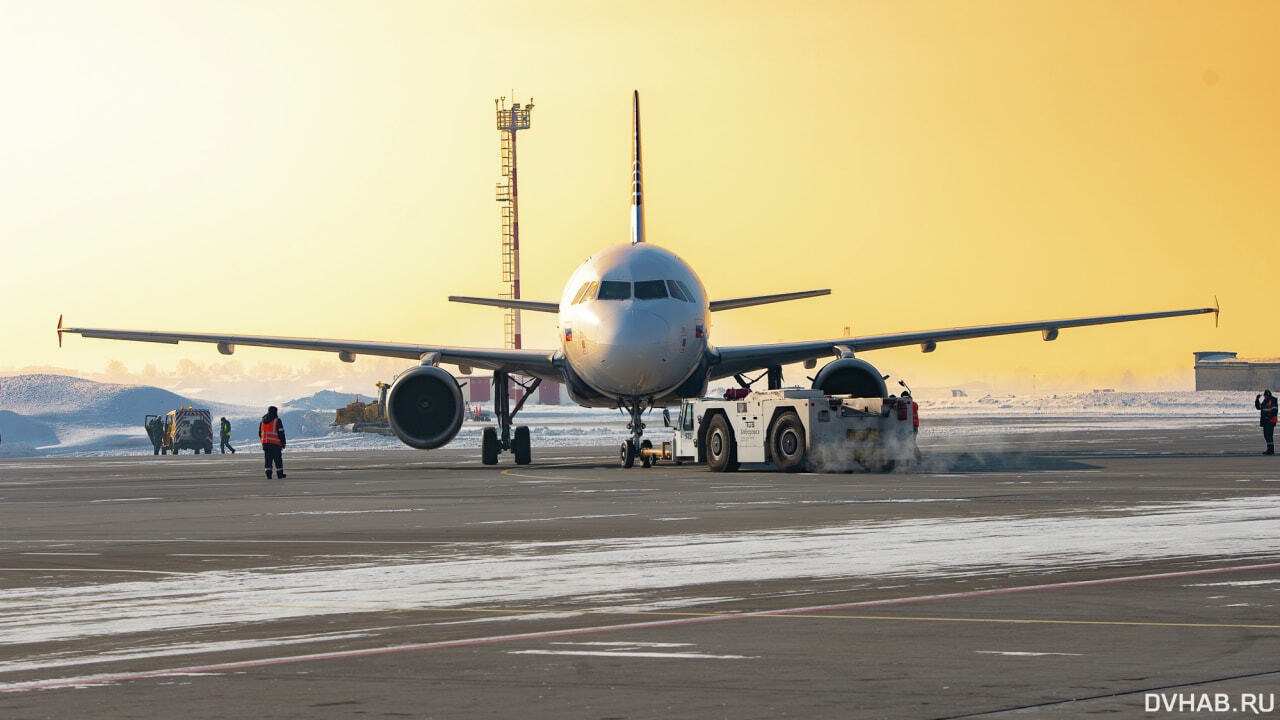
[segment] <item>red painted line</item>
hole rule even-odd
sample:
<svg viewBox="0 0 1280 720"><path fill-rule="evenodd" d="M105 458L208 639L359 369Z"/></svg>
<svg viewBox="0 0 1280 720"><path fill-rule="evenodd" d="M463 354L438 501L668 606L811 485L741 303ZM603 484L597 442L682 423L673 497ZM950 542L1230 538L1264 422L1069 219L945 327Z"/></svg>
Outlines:
<svg viewBox="0 0 1280 720"><path fill-rule="evenodd" d="M938 600L963 599L1024 592L1085 587L1129 582L1170 579L1280 568L1280 563L1271 563L1092 580L1075 581L974 591L825 605L772 611L676 618L644 622L485 637L357 650L280 657L238 662L184 667L133 673L97 675L0 685L0 693L85 686L177 675L225 671L306 662L364 657L397 653L543 639L616 631L632 630L751 618L792 615L856 608L907 604Z"/></svg>
<svg viewBox="0 0 1280 720"><path fill-rule="evenodd" d="M1075 588L1137 581L1169 579L1256 570L1280 568L1280 563L1264 564L1164 573L1159 574L1056 583L956 593L841 604L755 613L750 615L761 616L792 614L884 605L892 605L933 600L961 599L1030 591Z"/></svg>

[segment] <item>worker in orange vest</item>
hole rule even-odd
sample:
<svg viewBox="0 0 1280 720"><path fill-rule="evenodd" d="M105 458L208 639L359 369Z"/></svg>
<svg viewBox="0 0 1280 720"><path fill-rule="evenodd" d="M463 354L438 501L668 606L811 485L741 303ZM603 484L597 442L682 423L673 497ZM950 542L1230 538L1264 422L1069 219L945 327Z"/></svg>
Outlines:
<svg viewBox="0 0 1280 720"><path fill-rule="evenodd" d="M282 457L282 451L286 444L285 430L282 422L278 415L278 409L274 406L270 406L263 417L259 427L259 434L264 455L265 470L267 479L272 479L272 467L273 461L280 479L286 478L283 468Z"/></svg>
<svg viewBox="0 0 1280 720"><path fill-rule="evenodd" d="M905 389L901 397L911 403L911 415L913 427L913 433L918 435L919 429L919 420L918 405L913 398L909 389ZM915 458L918 461L922 459L922 454L917 446L914 452Z"/></svg>
<svg viewBox="0 0 1280 720"><path fill-rule="evenodd" d="M909 390L904 390L902 397L911 402L911 414L913 426L913 432L918 434L919 428L919 422L918 405L913 399Z"/></svg>

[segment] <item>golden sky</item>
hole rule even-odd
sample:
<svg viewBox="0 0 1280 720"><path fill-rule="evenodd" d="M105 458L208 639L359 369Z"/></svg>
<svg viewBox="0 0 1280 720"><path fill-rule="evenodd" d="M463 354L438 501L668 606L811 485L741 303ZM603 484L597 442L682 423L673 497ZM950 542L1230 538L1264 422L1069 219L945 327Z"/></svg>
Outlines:
<svg viewBox="0 0 1280 720"><path fill-rule="evenodd" d="M819 338L977 324L1205 306L1217 293L1224 309L1219 330L1208 316L1066 332L1050 344L1033 335L942 344L931 356L910 348L865 355L920 384L983 375L1106 373L1128 368L1148 377L1187 370L1194 350L1227 349L1249 356L1279 356L1277 231L1280 221L1280 2L526 2L23 2L0 0L0 204L2 368L46 364L92 371L117 358L134 367L220 360L214 348L69 339L59 351L53 329L60 312L74 325L500 346L501 310L447 304L446 295L499 293L498 141L491 102L499 95L534 98L533 128L520 134L523 296L555 301L571 271L596 248L628 239L631 89L639 89L643 110L648 238L691 261L714 298L830 287L831 297L715 314L712 340L720 345ZM526 347L554 347L554 316L526 313ZM242 348L240 360L306 364L312 355Z"/></svg>

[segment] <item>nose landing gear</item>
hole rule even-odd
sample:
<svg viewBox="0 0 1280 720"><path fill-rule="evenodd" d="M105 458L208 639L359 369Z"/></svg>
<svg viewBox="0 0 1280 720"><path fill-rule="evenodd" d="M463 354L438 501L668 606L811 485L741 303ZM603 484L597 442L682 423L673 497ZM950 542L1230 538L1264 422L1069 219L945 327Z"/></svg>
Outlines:
<svg viewBox="0 0 1280 720"><path fill-rule="evenodd" d="M634 466L636 459L640 458L642 467L648 468L655 464L650 454L643 451L652 449L653 445L648 439L642 440L641 437L646 426L642 420L643 413L652 407L652 399L630 398L619 401L619 407L626 410L630 415L630 421L626 427L632 432L632 437L622 442L619 451L620 466L624 468L630 468Z"/></svg>

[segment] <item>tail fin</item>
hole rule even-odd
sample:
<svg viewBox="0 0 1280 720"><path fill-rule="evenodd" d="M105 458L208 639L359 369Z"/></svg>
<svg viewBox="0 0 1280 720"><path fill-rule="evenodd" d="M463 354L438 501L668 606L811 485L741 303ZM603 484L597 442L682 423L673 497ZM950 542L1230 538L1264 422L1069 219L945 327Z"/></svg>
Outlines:
<svg viewBox="0 0 1280 720"><path fill-rule="evenodd" d="M637 89L633 96L633 170L631 216L631 243L635 244L644 242L644 218L642 190L642 172L639 103Z"/></svg>

